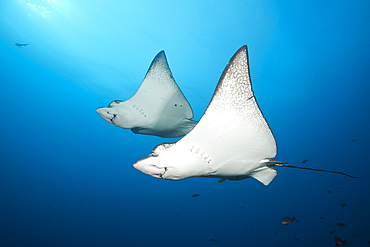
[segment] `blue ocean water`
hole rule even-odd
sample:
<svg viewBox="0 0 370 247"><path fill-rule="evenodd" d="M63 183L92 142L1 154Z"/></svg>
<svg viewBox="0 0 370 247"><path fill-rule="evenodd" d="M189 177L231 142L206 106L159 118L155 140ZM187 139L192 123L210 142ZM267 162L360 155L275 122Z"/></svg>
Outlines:
<svg viewBox="0 0 370 247"><path fill-rule="evenodd" d="M0 101L2 108L0 116L0 246L285 246L335 246L334 235L346 240L353 246L370 246L370 193L369 143L370 91L370 2L364 0L352 1L117 1L18 0L0 2ZM278 152L276 159L297 165L343 172L363 178L353 179L342 175L278 167L278 176L266 187L254 179L217 183L218 179L194 178L177 181L155 179L135 169L131 164L150 153L158 143L178 140L135 134L108 124L95 111L96 107L106 106L113 100L127 100L137 91L154 56L161 50L165 50L170 67L176 81L192 107L195 121L200 119L209 103L222 72L232 55L244 44L248 45L252 83L258 103L277 140ZM298 221L285 226L279 222L286 216L296 217ZM16 47L15 43L30 44L24 47Z"/></svg>

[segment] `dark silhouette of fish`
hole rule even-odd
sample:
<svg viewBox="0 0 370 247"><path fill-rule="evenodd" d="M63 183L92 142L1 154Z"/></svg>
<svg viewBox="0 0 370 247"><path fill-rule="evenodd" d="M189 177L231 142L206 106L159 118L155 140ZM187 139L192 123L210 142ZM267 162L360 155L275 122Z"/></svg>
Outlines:
<svg viewBox="0 0 370 247"><path fill-rule="evenodd" d="M343 207L347 206L344 201L342 204L341 202L341 207Z"/></svg>
<svg viewBox="0 0 370 247"><path fill-rule="evenodd" d="M216 239L211 239L211 241L219 241Z"/></svg>
<svg viewBox="0 0 370 247"><path fill-rule="evenodd" d="M30 45L28 44L24 44L16 43L15 45L19 47L20 48L23 46Z"/></svg>
<svg viewBox="0 0 370 247"><path fill-rule="evenodd" d="M292 217L294 218L288 217L284 217L281 221L282 224L287 225L290 223L294 222L295 221L299 222L297 221L299 220L296 220L295 216Z"/></svg>
<svg viewBox="0 0 370 247"><path fill-rule="evenodd" d="M353 139L350 141L354 142L358 140L357 139Z"/></svg>
<svg viewBox="0 0 370 247"><path fill-rule="evenodd" d="M192 197L199 197L201 195L199 194L193 194Z"/></svg>
<svg viewBox="0 0 370 247"><path fill-rule="evenodd" d="M335 229L331 231L329 233L331 236L336 230Z"/></svg>
<svg viewBox="0 0 370 247"><path fill-rule="evenodd" d="M337 226L341 227L345 227L346 225L342 223L337 223Z"/></svg>
<svg viewBox="0 0 370 247"><path fill-rule="evenodd" d="M347 239L342 240L342 239L336 236L335 235L334 239L336 243L336 247L341 246L345 246L346 244L350 244L345 240Z"/></svg>
<svg viewBox="0 0 370 247"><path fill-rule="evenodd" d="M302 161L302 164L304 164L309 160L307 159L306 159Z"/></svg>

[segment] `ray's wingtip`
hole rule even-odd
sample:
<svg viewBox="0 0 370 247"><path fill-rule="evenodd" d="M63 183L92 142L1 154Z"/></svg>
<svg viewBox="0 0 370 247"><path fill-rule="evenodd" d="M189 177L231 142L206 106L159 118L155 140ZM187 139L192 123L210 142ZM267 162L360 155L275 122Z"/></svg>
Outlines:
<svg viewBox="0 0 370 247"><path fill-rule="evenodd" d="M241 51L246 51L247 53L248 49L248 47L245 43L243 46L238 49L237 53Z"/></svg>
<svg viewBox="0 0 370 247"><path fill-rule="evenodd" d="M163 58L167 61L166 57L165 52L166 51L162 50L157 53L157 54L154 58L151 65L156 61L163 59Z"/></svg>
<svg viewBox="0 0 370 247"><path fill-rule="evenodd" d="M230 60L229 63L233 62L236 58L237 57L241 55L244 57L246 57L247 61L249 59L248 56L248 49L247 45L244 45L238 49Z"/></svg>

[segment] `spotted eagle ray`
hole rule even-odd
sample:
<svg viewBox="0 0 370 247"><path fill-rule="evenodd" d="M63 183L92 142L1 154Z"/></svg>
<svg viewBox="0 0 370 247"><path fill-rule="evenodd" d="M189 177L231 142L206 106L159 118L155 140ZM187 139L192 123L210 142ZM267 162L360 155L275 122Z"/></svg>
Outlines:
<svg viewBox="0 0 370 247"><path fill-rule="evenodd" d="M167 138L174 137L180 137L186 134L193 129L198 122L191 120L193 113L189 103L176 83L169 68L164 51L160 51L153 60L141 85L137 92L129 100L123 101L116 100L110 103L108 107L101 107L96 110L99 115L109 123L121 128L130 129L133 133L138 134L154 135Z"/></svg>

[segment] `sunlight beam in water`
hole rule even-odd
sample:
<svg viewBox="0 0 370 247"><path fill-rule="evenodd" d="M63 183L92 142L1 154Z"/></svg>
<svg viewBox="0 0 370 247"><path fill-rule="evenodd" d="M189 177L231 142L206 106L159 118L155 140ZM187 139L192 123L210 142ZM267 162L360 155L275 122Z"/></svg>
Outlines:
<svg viewBox="0 0 370 247"><path fill-rule="evenodd" d="M29 7L36 13L43 17L47 17L52 13L57 10L61 5L60 1L54 0L40 1L24 0L19 1ZM64 4L66 2L63 2L63 6ZM29 14L30 16L32 15L30 14Z"/></svg>

